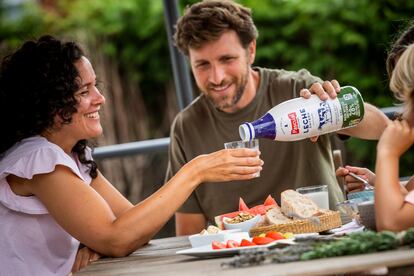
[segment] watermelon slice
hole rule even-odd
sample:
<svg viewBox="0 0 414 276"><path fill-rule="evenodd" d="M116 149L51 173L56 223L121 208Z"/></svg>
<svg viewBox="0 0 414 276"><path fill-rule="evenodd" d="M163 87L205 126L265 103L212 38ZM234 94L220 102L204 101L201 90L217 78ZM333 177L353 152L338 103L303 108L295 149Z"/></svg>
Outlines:
<svg viewBox="0 0 414 276"><path fill-rule="evenodd" d="M252 207L249 211L252 215L256 215L261 214L259 215L264 215L268 209L268 206L260 205L259 205Z"/></svg>
<svg viewBox="0 0 414 276"><path fill-rule="evenodd" d="M249 208L241 197L239 199L239 211L245 211L245 212L249 211Z"/></svg>
<svg viewBox="0 0 414 276"><path fill-rule="evenodd" d="M217 227L223 230L224 228L223 224L223 220L225 217L230 218L236 217L239 213L249 213L253 215L263 215L271 208L275 208L273 207L279 208L278 204L277 203L274 198L270 195L269 194L263 204L257 205L251 208L250 209L241 197L239 199L239 211L237 211L220 215L219 215L214 218L216 223Z"/></svg>
<svg viewBox="0 0 414 276"><path fill-rule="evenodd" d="M264 205L267 206L273 205L277 205L277 204L274 198L269 194L264 202L263 206Z"/></svg>

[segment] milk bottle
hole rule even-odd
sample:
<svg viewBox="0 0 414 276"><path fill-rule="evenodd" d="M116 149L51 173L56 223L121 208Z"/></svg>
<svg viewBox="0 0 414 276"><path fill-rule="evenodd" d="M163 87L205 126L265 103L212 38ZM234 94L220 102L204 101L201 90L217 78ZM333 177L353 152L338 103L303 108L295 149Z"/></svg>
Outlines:
<svg viewBox="0 0 414 276"><path fill-rule="evenodd" d="M239 126L239 133L242 140L251 140L257 138L266 138L281 141L292 141L299 140L339 130L357 125L362 119L364 115L364 103L361 95L355 87L349 86L344 86L338 94L336 98L323 101L316 95L312 95L308 100L301 97L286 101L277 105L271 109L262 117L252 122L246 122Z"/></svg>

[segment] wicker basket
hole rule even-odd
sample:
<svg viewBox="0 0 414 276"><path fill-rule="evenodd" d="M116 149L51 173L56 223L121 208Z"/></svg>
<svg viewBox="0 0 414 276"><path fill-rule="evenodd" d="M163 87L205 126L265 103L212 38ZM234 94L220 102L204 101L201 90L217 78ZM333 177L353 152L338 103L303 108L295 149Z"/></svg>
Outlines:
<svg viewBox="0 0 414 276"><path fill-rule="evenodd" d="M305 233L320 232L339 227L342 225L340 214L338 211L334 211L326 210L323 214L319 215L320 223L316 223L309 219L305 219L295 220L291 222L281 224L277 224L266 226L251 228L249 232L251 236L255 236L272 231L276 231L284 233L289 232L296 234Z"/></svg>

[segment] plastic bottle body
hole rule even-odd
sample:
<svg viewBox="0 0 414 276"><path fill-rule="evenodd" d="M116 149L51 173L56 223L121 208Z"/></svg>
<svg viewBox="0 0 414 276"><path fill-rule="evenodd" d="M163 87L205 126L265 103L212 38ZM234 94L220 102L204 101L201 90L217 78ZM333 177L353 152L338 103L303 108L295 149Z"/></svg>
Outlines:
<svg viewBox="0 0 414 276"><path fill-rule="evenodd" d="M312 95L310 99L298 98L286 101L272 108L261 118L253 122L240 125L239 130L240 136L242 140L251 140L257 138L266 138L281 141L292 141L299 140L336 131L345 128L354 126L360 122L364 115L364 103L362 97L356 88L349 86L343 86L336 99L329 99L325 101L320 100L317 95Z"/></svg>

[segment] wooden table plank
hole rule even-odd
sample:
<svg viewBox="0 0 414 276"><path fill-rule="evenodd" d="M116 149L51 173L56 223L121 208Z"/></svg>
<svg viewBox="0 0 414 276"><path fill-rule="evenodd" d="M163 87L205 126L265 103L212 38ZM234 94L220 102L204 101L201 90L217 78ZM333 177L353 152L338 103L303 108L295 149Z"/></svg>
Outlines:
<svg viewBox="0 0 414 276"><path fill-rule="evenodd" d="M100 260L80 271L75 275L193 275L239 275L243 276L264 275L327 275L358 272L365 271L385 266L390 267L399 267L414 264L414 249L396 250L370 254L340 257L315 260L303 262L296 262L281 264L268 264L243 268L226 268L222 267L222 263L230 261L232 258L225 258L203 259L175 254L176 251L190 247L187 237L175 237L163 239L152 240L150 244L138 250L129 256L124 258L108 258Z"/></svg>

